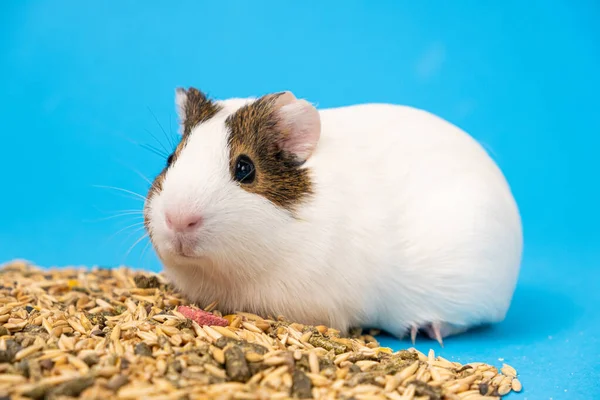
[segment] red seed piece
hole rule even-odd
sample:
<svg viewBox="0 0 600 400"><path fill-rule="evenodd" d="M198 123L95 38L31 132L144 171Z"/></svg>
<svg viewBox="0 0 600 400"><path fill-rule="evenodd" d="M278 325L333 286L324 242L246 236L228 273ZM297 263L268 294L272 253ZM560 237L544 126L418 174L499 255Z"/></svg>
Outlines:
<svg viewBox="0 0 600 400"><path fill-rule="evenodd" d="M195 309L188 306L179 306L177 311L186 317L196 322L201 326L205 325L212 326L228 326L229 322L225 319L217 316L209 312L199 309Z"/></svg>

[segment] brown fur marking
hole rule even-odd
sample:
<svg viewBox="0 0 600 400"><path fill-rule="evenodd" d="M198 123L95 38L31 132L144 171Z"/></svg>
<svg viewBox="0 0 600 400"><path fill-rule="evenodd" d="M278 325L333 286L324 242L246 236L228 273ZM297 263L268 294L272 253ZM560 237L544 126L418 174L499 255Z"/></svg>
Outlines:
<svg viewBox="0 0 600 400"><path fill-rule="evenodd" d="M183 136L189 136L193 128L211 118L220 111L220 107L209 99L206 95L197 89L193 88L189 88L186 92L187 96L186 102L183 106Z"/></svg>
<svg viewBox="0 0 600 400"><path fill-rule="evenodd" d="M256 169L256 177L253 183L240 185L244 190L261 195L276 205L291 211L303 200L313 193L308 169L303 169L293 155L282 152L277 144L289 133L281 130L277 123L277 118L274 112L274 102L280 94L271 94L263 97L241 108L227 118L226 123L230 130L230 136L228 140L230 151L230 170L233 178L235 174L235 164L239 155L244 154L252 160Z"/></svg>

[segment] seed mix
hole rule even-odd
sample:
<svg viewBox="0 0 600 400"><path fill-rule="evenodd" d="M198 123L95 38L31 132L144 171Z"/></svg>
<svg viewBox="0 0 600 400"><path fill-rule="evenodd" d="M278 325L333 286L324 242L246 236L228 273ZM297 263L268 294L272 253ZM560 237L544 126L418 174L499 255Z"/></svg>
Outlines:
<svg viewBox="0 0 600 400"><path fill-rule="evenodd" d="M505 363L501 368L483 363L460 364L435 355L434 350L425 355L413 348L393 352L390 348L381 347L372 334L356 331L346 337L326 326L310 326L288 321L284 317L268 318L242 312L222 316L215 302L202 310L190 304L166 282L162 275L123 268L65 268L43 269L22 261L14 261L4 265L0 273L0 399L174 399L331 399L452 400L499 399L511 391L520 392L522 388L515 369Z"/></svg>

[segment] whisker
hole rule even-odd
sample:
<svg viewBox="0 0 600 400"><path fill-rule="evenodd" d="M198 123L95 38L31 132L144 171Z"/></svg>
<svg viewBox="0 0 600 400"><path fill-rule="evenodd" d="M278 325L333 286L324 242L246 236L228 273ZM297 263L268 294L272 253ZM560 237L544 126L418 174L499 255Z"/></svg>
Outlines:
<svg viewBox="0 0 600 400"><path fill-rule="evenodd" d="M168 135L156 116L148 106L148 109L152 115L154 119L159 126L163 133L167 139L168 140L169 140L169 136ZM174 146L172 145L171 145L172 147Z"/></svg>
<svg viewBox="0 0 600 400"><path fill-rule="evenodd" d="M130 138L129 137L119 133L117 133L117 135L129 142L137 146L139 146L156 154L164 158L166 158L168 155L163 154L160 150L155 148L152 146L147 144L143 144Z"/></svg>
<svg viewBox="0 0 600 400"><path fill-rule="evenodd" d="M140 221L124 227L115 232L102 241L101 246L105 246L115 237L126 230L134 228L134 227L142 225L141 227L135 230L134 229L134 233L139 231L145 227L143 226L144 222ZM126 237L130 237L132 235L130 235Z"/></svg>
<svg viewBox="0 0 600 400"><path fill-rule="evenodd" d="M148 177L143 174L138 170L130 167L130 169L143 179L144 181L150 185L153 185L153 183Z"/></svg>
<svg viewBox="0 0 600 400"><path fill-rule="evenodd" d="M103 213L108 214L114 215L114 213L137 212L141 214L143 214L143 209L128 209L112 211L103 211L97 208L95 208L99 211Z"/></svg>
<svg viewBox="0 0 600 400"><path fill-rule="evenodd" d="M123 138L129 142L146 150L164 159L165 159L169 156L168 151L162 151L151 145L138 142L124 135L119 134L119 136Z"/></svg>
<svg viewBox="0 0 600 400"><path fill-rule="evenodd" d="M143 209L128 209L109 211L103 210L97 207L98 206L93 206L93 208L99 212L104 214L108 214L112 215L125 212L138 212L143 213Z"/></svg>
<svg viewBox="0 0 600 400"><path fill-rule="evenodd" d="M106 217L93 220L85 220L82 222L90 223L99 222L121 217L133 215L137 215L143 218L143 211L139 210L135 210L134 212L133 210L128 212L123 212L113 215Z"/></svg>
<svg viewBox="0 0 600 400"><path fill-rule="evenodd" d="M143 264L144 256L148 254L146 253L151 242L152 241L148 240L141 253L140 256L139 262L141 266Z"/></svg>
<svg viewBox="0 0 600 400"><path fill-rule="evenodd" d="M139 144L142 148L151 152L165 159L168 158L168 154L164 153L155 147L151 145L147 144Z"/></svg>
<svg viewBox="0 0 600 400"><path fill-rule="evenodd" d="M146 128L143 129L158 143L158 144L162 149L166 153L168 154L169 152L167 148L165 146L150 130Z"/></svg>
<svg viewBox="0 0 600 400"><path fill-rule="evenodd" d="M117 187L112 186L96 185L92 185L99 188L111 189L117 191L119 191L135 196L145 202L146 201L146 197L138 193L125 189Z"/></svg>
<svg viewBox="0 0 600 400"><path fill-rule="evenodd" d="M145 229L145 226L141 227L139 227L132 231L125 237L121 243L121 245L124 245L133 235L138 233L144 229Z"/></svg>
<svg viewBox="0 0 600 400"><path fill-rule="evenodd" d="M129 257L128 256L134 248L137 245L144 239L148 237L148 235L146 232L145 234L135 241L134 243L125 254L125 258Z"/></svg>
<svg viewBox="0 0 600 400"><path fill-rule="evenodd" d="M110 237L106 240L109 241L116 236L121 233L127 230L136 227L140 227L135 230L128 236L127 236L123 242L127 240L131 235L132 234L138 232L146 227L143 226L144 222L145 221L140 221L120 229L116 232L109 236Z"/></svg>
<svg viewBox="0 0 600 400"><path fill-rule="evenodd" d="M116 160L114 161L120 164L125 168L129 169L130 170L136 174L147 183L150 185L153 185L152 181L146 176L137 169L121 161L118 161Z"/></svg>

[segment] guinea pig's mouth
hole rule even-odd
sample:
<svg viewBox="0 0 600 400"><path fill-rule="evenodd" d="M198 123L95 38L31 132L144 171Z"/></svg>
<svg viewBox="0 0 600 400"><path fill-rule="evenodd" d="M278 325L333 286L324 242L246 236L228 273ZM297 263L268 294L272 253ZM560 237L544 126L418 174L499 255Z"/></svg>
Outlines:
<svg viewBox="0 0 600 400"><path fill-rule="evenodd" d="M172 253L178 257L189 258L198 258L197 251L197 242L188 238L175 237L172 241Z"/></svg>

